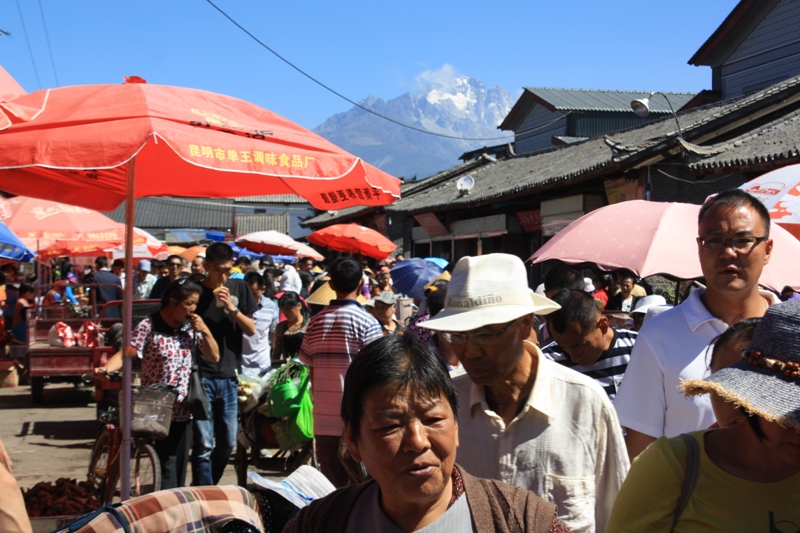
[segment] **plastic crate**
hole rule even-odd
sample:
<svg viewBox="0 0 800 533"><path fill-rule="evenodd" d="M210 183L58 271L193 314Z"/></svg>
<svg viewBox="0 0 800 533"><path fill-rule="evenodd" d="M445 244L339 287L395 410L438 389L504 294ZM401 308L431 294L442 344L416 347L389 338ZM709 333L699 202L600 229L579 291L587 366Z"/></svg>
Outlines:
<svg viewBox="0 0 800 533"><path fill-rule="evenodd" d="M148 388L140 387L132 389L132 413L131 428L133 433L150 435L157 439L165 438L169 433L174 403L177 397L177 391L161 388Z"/></svg>

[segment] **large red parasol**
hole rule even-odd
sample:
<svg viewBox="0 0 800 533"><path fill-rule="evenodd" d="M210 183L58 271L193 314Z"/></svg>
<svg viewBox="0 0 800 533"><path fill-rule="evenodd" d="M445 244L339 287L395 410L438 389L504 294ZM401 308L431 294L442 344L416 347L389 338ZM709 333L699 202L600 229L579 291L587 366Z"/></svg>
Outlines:
<svg viewBox="0 0 800 533"><path fill-rule="evenodd" d="M0 104L0 169L4 171L3 189L16 194L27 194L105 211L114 209L126 198L126 163L136 157L137 175L134 196L229 197L236 191L250 195L297 193L319 209L337 209L358 205L388 205L399 197L399 180L366 163L314 133L263 108L234 98L200 90L147 84L135 83L65 87L38 91Z"/></svg>
<svg viewBox="0 0 800 533"><path fill-rule="evenodd" d="M306 237L308 242L342 252L349 253L357 253L377 259L384 259L396 250L396 245L377 231L357 224L336 224L316 231Z"/></svg>
<svg viewBox="0 0 800 533"><path fill-rule="evenodd" d="M134 207L136 197L152 196L225 197L295 193L306 199L317 208L336 209L359 205L387 205L399 197L399 181L313 133L265 109L234 98L194 89L149 85L137 78L123 85L74 86L35 92L9 101L0 101L0 190L51 199L100 210L113 210L125 199L127 235L133 235ZM121 417L124 443L120 459L123 500L129 493L131 391L130 387L131 359L125 356ZM132 305L132 284L125 284L123 324L126 345L130 345ZM132 237L126 240L126 278L132 279Z"/></svg>
<svg viewBox="0 0 800 533"><path fill-rule="evenodd" d="M697 252L697 220L701 205L633 200L610 205L593 211L571 223L531 256L533 263L555 259L571 264L594 263L604 270L627 268L644 277L656 274L668 274L680 279L691 279L703 276ZM770 262L765 266L759 281L763 285L778 291L786 285L800 288L800 270L795 266L800 253L800 242L782 228L773 224L769 235L775 242Z"/></svg>

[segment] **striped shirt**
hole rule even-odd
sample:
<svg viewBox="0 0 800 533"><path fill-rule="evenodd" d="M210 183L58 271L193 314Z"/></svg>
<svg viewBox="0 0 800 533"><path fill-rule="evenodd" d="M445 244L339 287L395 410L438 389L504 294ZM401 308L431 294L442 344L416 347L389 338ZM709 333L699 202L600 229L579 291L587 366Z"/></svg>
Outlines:
<svg viewBox="0 0 800 533"><path fill-rule="evenodd" d="M613 402L630 359L630 355L638 333L630 330L612 328L614 335L610 348L602 354L595 364L586 366L574 364L554 340L541 350L547 358L583 374L595 380L605 391Z"/></svg>
<svg viewBox="0 0 800 533"><path fill-rule="evenodd" d="M314 431L316 435L341 436L343 429L343 423L340 416L341 403L345 376L351 360L363 347L375 340L383 337L383 331L377 320L371 315L355 300L332 300L328 306L310 319L304 339L300 349L299 359L313 369L312 391L314 406Z"/></svg>

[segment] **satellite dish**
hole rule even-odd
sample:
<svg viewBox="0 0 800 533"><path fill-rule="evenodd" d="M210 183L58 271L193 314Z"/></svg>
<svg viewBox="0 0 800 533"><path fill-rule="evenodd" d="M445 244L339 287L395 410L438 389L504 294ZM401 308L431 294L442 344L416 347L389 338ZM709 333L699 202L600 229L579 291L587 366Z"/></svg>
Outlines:
<svg viewBox="0 0 800 533"><path fill-rule="evenodd" d="M457 189L463 194L467 193L474 187L475 181L473 177L469 175L465 175L458 179L456 183Z"/></svg>

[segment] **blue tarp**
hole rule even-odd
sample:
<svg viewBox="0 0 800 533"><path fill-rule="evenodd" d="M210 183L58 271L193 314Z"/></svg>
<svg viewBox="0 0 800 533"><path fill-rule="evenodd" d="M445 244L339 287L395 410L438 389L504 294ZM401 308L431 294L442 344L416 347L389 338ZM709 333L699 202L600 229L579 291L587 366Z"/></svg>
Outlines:
<svg viewBox="0 0 800 533"><path fill-rule="evenodd" d="M23 243L4 223L0 222L0 259L5 259L20 262L29 262L34 259L35 253L25 247Z"/></svg>

